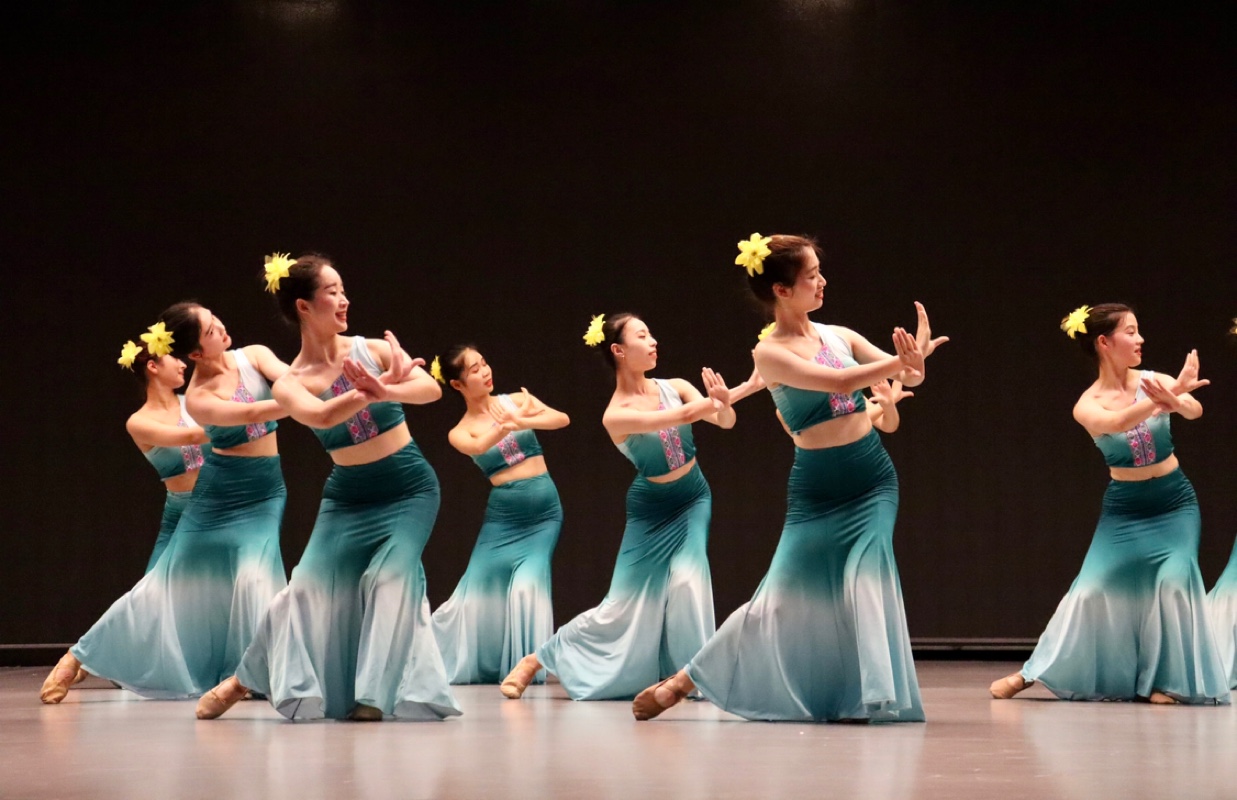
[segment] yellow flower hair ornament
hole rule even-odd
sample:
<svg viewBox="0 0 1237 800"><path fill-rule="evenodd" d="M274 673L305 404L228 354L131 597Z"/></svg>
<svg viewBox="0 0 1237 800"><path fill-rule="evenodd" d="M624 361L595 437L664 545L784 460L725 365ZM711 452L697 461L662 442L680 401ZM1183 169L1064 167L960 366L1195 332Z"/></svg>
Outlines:
<svg viewBox="0 0 1237 800"><path fill-rule="evenodd" d="M441 368L440 360L438 356L435 356L430 366L429 375L441 384L446 384Z"/></svg>
<svg viewBox="0 0 1237 800"><path fill-rule="evenodd" d="M276 253L264 257L265 277L267 284L266 290L274 295L278 290L281 279L288 277L290 268L296 261L290 258L290 253Z"/></svg>
<svg viewBox="0 0 1237 800"><path fill-rule="evenodd" d="M1086 324L1091 307L1084 305L1069 313L1062 321L1060 327L1071 339L1074 339L1077 333L1087 333Z"/></svg>
<svg viewBox="0 0 1237 800"><path fill-rule="evenodd" d="M605 320L605 314L593 316L586 332L583 337L584 342L590 347L594 347L603 342L605 338L603 328Z"/></svg>
<svg viewBox="0 0 1237 800"><path fill-rule="evenodd" d="M148 328L148 332L140 335L140 339L146 344L146 348L151 355L157 358L170 354L172 350L171 346L174 342L171 332L167 331L163 322L158 322Z"/></svg>
<svg viewBox="0 0 1237 800"><path fill-rule="evenodd" d="M117 361L118 364L132 371L135 360L138 354L140 354L143 348L130 340L126 342L122 348L121 354Z"/></svg>
<svg viewBox="0 0 1237 800"><path fill-rule="evenodd" d="M763 341L776 329L776 322L771 322L761 330L758 336L758 341Z"/></svg>
<svg viewBox="0 0 1237 800"><path fill-rule="evenodd" d="M759 233L753 233L749 240L741 241L737 245L740 252L734 263L745 268L748 273L749 277L763 273L763 260L772 253L768 246L772 237L761 237Z"/></svg>

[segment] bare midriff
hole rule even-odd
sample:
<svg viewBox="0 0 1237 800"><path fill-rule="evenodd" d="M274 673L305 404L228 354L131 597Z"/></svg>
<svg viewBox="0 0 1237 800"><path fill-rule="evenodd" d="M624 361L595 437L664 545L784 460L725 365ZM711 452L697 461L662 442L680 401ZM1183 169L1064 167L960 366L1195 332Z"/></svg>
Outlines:
<svg viewBox="0 0 1237 800"><path fill-rule="evenodd" d="M1141 467L1110 467L1110 476L1114 481L1131 482L1148 480L1165 476L1178 468L1179 464L1177 456L1173 454L1161 462Z"/></svg>
<svg viewBox="0 0 1237 800"><path fill-rule="evenodd" d="M490 481L493 486L498 486L515 481L535 477L548 472L544 456L538 455L526 458L522 461L490 476Z"/></svg>
<svg viewBox="0 0 1237 800"><path fill-rule="evenodd" d="M791 436L796 446L803 449L823 449L842 446L858 441L867 435L873 429L867 413L860 411L820 422Z"/></svg>
<svg viewBox="0 0 1237 800"><path fill-rule="evenodd" d="M279 455L275 431L256 439L230 448L214 448L213 452L219 455L243 457L261 457Z"/></svg>
<svg viewBox="0 0 1237 800"><path fill-rule="evenodd" d="M165 488L170 492L184 492L191 491L196 484L199 472L198 469L174 476L163 481Z"/></svg>
<svg viewBox="0 0 1237 800"><path fill-rule="evenodd" d="M671 483L689 473L696 463L696 458L694 457L681 466L665 474L646 478L651 482L662 484Z"/></svg>
<svg viewBox="0 0 1237 800"><path fill-rule="evenodd" d="M335 464L342 466L356 466L376 462L400 450L413 440L406 423L402 423L369 440L332 451L330 455Z"/></svg>

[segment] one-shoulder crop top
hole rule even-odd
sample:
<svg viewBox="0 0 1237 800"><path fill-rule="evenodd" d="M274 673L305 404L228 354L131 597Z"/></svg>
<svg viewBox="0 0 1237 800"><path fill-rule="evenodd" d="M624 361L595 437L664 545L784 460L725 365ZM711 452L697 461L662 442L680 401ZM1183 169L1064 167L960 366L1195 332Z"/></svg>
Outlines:
<svg viewBox="0 0 1237 800"><path fill-rule="evenodd" d="M1104 434L1092 438L1104 457L1106 465L1110 467L1136 467L1149 466L1166 460L1173 452L1169 414L1160 413L1152 416L1125 432L1114 434ZM1136 403L1146 397L1140 382L1134 401ZM1153 371L1142 371L1142 379L1154 379Z"/></svg>
<svg viewBox="0 0 1237 800"><path fill-rule="evenodd" d="M543 451L533 430L524 429L509 433L495 445L479 455L471 456L474 462L488 478L531 457L542 455ZM508 394L499 395L500 402L514 409L514 403Z"/></svg>
<svg viewBox="0 0 1237 800"><path fill-rule="evenodd" d="M240 348L231 351L238 369L239 377L238 385L231 399L233 402L250 403L272 399L269 384L259 370L252 365ZM231 426L205 425L204 429L209 437L213 448L220 449L235 447L260 438L276 430L278 426L276 421L269 421Z"/></svg>
<svg viewBox="0 0 1237 800"><path fill-rule="evenodd" d="M690 424L682 424L653 432L628 435L617 447L636 467L640 476L647 478L664 475L690 462L697 455ZM666 380L654 379L658 389L660 400L658 410L680 407L683 403L678 393Z"/></svg>
<svg viewBox="0 0 1237 800"><path fill-rule="evenodd" d="M796 435L808 428L825 421L866 410L866 402L862 391L857 390L849 394L825 392L803 389L780 384L769 389L775 404L789 430ZM848 343L822 323L812 323L821 338L821 347L812 361L838 370L857 365Z"/></svg>
<svg viewBox="0 0 1237 800"><path fill-rule="evenodd" d="M155 468L161 480L165 481L171 478L199 469L204 462L204 453L210 452L211 444L175 446L155 446L144 452L144 456ZM180 414L177 425L181 427L196 426L196 422L190 417L185 406L185 397L179 394Z"/></svg>
<svg viewBox="0 0 1237 800"><path fill-rule="evenodd" d="M402 404L394 401L381 401L370 404L343 422L329 428L312 430L328 452L365 442L403 423L405 416ZM377 376L382 373L382 369L369 352L365 337L354 336L348 357L361 363L371 375ZM342 373L319 397L324 400L329 400L352 389L353 385Z"/></svg>

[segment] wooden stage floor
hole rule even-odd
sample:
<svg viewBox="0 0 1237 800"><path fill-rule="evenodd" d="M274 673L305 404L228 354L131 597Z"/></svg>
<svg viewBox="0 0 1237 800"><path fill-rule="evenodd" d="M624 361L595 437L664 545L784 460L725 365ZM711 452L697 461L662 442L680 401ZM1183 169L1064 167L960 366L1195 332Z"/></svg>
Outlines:
<svg viewBox="0 0 1237 800"><path fill-rule="evenodd" d="M523 701L505 701L494 687L455 687L465 716L440 723L288 723L264 702L244 702L219 721L197 722L192 703L145 701L93 679L75 689L61 706L42 706L36 696L46 669L0 669L0 798L297 798L746 798L750 797L941 798L1175 798L1237 798L1237 712L1231 707L1159 707L1143 703L1061 703L1037 686L1013 701L990 701L985 688L991 680L1017 668L1012 662L920 662L918 666L928 723L873 726L746 723L703 702L685 703L654 722L635 723L625 702L571 703L557 685L531 688Z"/></svg>

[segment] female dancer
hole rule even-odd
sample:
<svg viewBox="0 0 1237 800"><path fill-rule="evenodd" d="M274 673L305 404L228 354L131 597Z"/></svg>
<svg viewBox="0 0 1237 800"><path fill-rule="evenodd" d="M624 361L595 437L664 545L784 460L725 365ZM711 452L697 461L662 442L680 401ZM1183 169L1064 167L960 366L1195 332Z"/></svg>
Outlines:
<svg viewBox="0 0 1237 800"><path fill-rule="evenodd" d="M697 462L690 424L704 419L726 429L735 424L734 402L764 387L757 374L731 391L711 369L702 371L707 397L683 379L662 380L645 377L657 364L658 346L643 319L625 312L608 318L595 317L584 340L591 345L604 344L603 355L615 372L616 388L602 420L614 443L634 464L639 472L627 495L627 520L609 591L599 606L574 618L534 653L524 657L502 683L501 690L508 698L517 699L542 668L555 674L572 700L628 699L649 682L673 673L689 660L714 630L712 592L706 549L711 509L711 493Z"/></svg>
<svg viewBox="0 0 1237 800"><path fill-rule="evenodd" d="M421 555L439 509L439 488L436 475L421 454L406 425L401 403L425 404L441 397L439 385L407 358L390 331L384 341L345 336L349 306L340 275L326 257L310 253L293 262L268 264L268 280L285 319L301 329L301 350L273 392L292 417L313 429L334 462L310 540L289 584L270 605L237 671L200 699L196 714L203 719L217 718L250 690L266 695L278 712L291 719L381 720L385 715L415 719L441 719L458 713L431 628Z"/></svg>
<svg viewBox="0 0 1237 800"><path fill-rule="evenodd" d="M740 245L754 295L775 314L776 328L753 352L757 368L769 384L779 414L797 448L790 478L787 519L770 568L751 601L733 613L685 669L639 693L632 706L636 719L652 719L696 689L721 709L750 719L821 721L923 721L923 716L892 548L892 537L898 502L896 473L874 430L861 389L872 384L879 399L884 392L880 382L895 377L913 386L923 380L925 354L947 339L931 340L926 312L920 304L918 340L898 327L892 337L897 355L887 355L851 329L810 322L808 315L822 306L824 285L816 242L800 236L757 237ZM882 403L882 423L896 423L891 404Z"/></svg>
<svg viewBox="0 0 1237 800"><path fill-rule="evenodd" d="M452 596L433 613L432 623L451 683L496 683L513 669L518 660L548 640L553 631L550 573L551 560L564 518L557 489L549 474L534 430L555 430L569 425L568 415L547 406L526 390L494 399L492 371L482 355L472 346L456 345L446 352L442 368L434 373L462 395L468 408L448 436L451 445L474 460L492 484L484 521L467 568Z"/></svg>
<svg viewBox="0 0 1237 800"><path fill-rule="evenodd" d="M185 384L185 362L171 354L155 358L147 348L137 346L131 341L126 343L119 362L140 376L145 389L146 402L127 419L126 428L133 441L157 472L167 491L159 533L145 570L150 572L167 545L189 501L206 453L210 452L209 438L185 410L185 396L174 391Z"/></svg>
<svg viewBox="0 0 1237 800"><path fill-rule="evenodd" d="M1072 415L1090 434L1103 455L1112 479L1105 493L1101 515L1083 566L1022 669L990 684L993 698L1008 699L1038 680L1060 698L1076 700L1149 700L1154 703L1229 703L1229 683L1206 616L1204 592L1197 559L1201 520L1195 493L1173 453L1169 413L1196 420L1203 408L1189 393L1209 382L1198 378L1198 353L1191 351L1178 378L1140 370L1142 338L1132 309L1120 303L1077 308L1061 325L1097 363L1099 376L1078 399Z"/></svg>
<svg viewBox="0 0 1237 800"><path fill-rule="evenodd" d="M1207 605L1215 638L1230 688L1237 689L1237 544L1235 544L1226 567L1213 588L1207 595Z"/></svg>
<svg viewBox="0 0 1237 800"><path fill-rule="evenodd" d="M268 602L287 584L279 547L279 529L286 498L274 431L284 413L270 395L268 383L288 369L268 348L256 344L230 351L231 338L220 320L197 303L180 303L167 309L145 339L152 354L185 353L196 365L186 396L187 410L203 424L212 444L191 499L167 548L151 570L131 591L118 600L59 662L43 684L41 696L45 703L60 703L79 668L147 697L186 698L201 694L235 669Z"/></svg>

